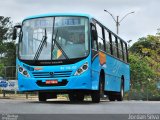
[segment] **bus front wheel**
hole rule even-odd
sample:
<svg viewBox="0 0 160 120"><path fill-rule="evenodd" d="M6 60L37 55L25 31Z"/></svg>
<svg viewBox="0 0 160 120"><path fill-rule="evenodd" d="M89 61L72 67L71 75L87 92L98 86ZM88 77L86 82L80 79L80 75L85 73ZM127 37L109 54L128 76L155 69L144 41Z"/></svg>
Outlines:
<svg viewBox="0 0 160 120"><path fill-rule="evenodd" d="M38 92L38 97L39 101L44 102L46 101L46 94L42 92Z"/></svg>
<svg viewBox="0 0 160 120"><path fill-rule="evenodd" d="M91 98L92 98L92 102L95 103L99 103L100 101L100 91L98 90L96 91L92 91Z"/></svg>
<svg viewBox="0 0 160 120"><path fill-rule="evenodd" d="M91 94L92 102L95 103L99 103L100 102L100 98L103 97L104 97L104 87L105 83L104 82L105 78L103 74L101 74L100 79L99 85L99 89L94 91L93 90Z"/></svg>
<svg viewBox="0 0 160 120"><path fill-rule="evenodd" d="M69 96L69 100L72 102L82 102L84 99L84 94L80 93L70 93Z"/></svg>
<svg viewBox="0 0 160 120"><path fill-rule="evenodd" d="M115 101L116 99L114 95L108 95L109 102L110 101Z"/></svg>

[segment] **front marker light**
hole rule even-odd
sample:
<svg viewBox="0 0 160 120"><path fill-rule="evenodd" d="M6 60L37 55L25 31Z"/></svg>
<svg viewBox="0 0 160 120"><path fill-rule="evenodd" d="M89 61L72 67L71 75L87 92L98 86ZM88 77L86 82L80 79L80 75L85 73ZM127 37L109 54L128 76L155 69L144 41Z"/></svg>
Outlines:
<svg viewBox="0 0 160 120"><path fill-rule="evenodd" d="M26 77L30 77L29 72L28 74L27 69L26 71L23 67L19 66L18 70L20 73Z"/></svg>
<svg viewBox="0 0 160 120"><path fill-rule="evenodd" d="M88 68L88 63L87 62L84 64L79 68L78 69L75 73L74 75L80 75L85 72Z"/></svg>

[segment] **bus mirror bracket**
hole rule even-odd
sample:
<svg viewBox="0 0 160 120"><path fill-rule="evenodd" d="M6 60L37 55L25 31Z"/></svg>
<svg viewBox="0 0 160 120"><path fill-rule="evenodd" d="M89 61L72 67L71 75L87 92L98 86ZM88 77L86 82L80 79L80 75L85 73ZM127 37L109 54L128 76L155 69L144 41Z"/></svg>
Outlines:
<svg viewBox="0 0 160 120"><path fill-rule="evenodd" d="M17 30L18 28L21 29L21 25L16 25L15 27L14 25L13 32L12 40L16 40L17 36Z"/></svg>

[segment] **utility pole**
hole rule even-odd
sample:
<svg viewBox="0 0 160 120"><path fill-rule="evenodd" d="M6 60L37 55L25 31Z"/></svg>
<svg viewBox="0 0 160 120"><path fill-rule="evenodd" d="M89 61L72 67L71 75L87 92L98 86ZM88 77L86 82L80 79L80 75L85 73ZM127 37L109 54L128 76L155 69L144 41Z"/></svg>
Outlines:
<svg viewBox="0 0 160 120"><path fill-rule="evenodd" d="M119 16L117 16L116 26L117 30L117 34L119 34L119 24L120 26L119 21Z"/></svg>
<svg viewBox="0 0 160 120"><path fill-rule="evenodd" d="M130 12L125 15L123 16L125 17L121 17L123 18L119 20L119 16L116 16L116 20L115 17L114 18L113 14L106 10L103 10L106 12L112 17L116 24L116 33L119 34L119 28L120 24L124 19L125 18L130 14L135 13L134 11Z"/></svg>

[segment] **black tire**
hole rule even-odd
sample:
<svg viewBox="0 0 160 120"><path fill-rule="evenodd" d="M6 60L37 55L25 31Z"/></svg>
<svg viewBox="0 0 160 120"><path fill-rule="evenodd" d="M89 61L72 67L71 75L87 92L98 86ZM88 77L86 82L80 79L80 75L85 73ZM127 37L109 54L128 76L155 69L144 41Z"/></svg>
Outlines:
<svg viewBox="0 0 160 120"><path fill-rule="evenodd" d="M69 96L69 100L72 102L82 102L84 99L84 94L80 93L70 93Z"/></svg>
<svg viewBox="0 0 160 120"><path fill-rule="evenodd" d="M124 85L122 81L121 88L121 89L118 95L117 96L117 101L123 101L124 93Z"/></svg>
<svg viewBox="0 0 160 120"><path fill-rule="evenodd" d="M114 95L108 95L109 102L110 101L115 101L116 99Z"/></svg>
<svg viewBox="0 0 160 120"><path fill-rule="evenodd" d="M76 96L75 94L71 93L68 95L70 102L76 102L77 101Z"/></svg>
<svg viewBox="0 0 160 120"><path fill-rule="evenodd" d="M92 102L95 103L99 103L100 101L100 90L96 90L98 91L92 91L91 98L92 96Z"/></svg>
<svg viewBox="0 0 160 120"><path fill-rule="evenodd" d="M79 102L83 102L84 100L84 94L77 94L77 99Z"/></svg>
<svg viewBox="0 0 160 120"><path fill-rule="evenodd" d="M46 94L44 93L38 92L38 97L39 101L44 102L48 99L46 99Z"/></svg>
<svg viewBox="0 0 160 120"><path fill-rule="evenodd" d="M93 104L94 103L99 103L100 102L100 98L103 97L104 97L104 79L106 79L102 77L105 77L101 75L100 78L99 82L100 80L99 85L99 89L95 91L92 91L91 96Z"/></svg>

